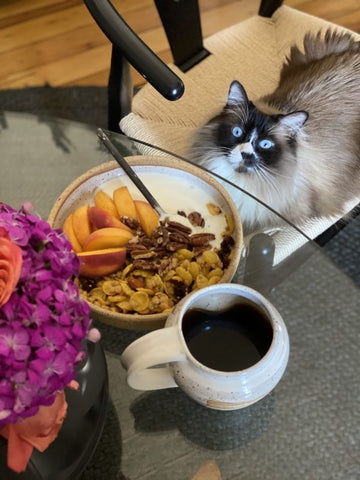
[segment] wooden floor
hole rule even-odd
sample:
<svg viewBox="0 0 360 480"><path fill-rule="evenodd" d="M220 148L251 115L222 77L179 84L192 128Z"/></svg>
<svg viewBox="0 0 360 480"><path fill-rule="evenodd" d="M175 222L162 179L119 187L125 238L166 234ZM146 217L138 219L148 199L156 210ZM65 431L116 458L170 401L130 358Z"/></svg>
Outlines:
<svg viewBox="0 0 360 480"><path fill-rule="evenodd" d="M0 89L22 88L28 86L40 86L46 84L54 86L85 85L107 85L110 50L109 43L94 22L82 0L0 0ZM165 35L152 0L112 0L113 4L122 14L131 27L166 61L170 61L171 57ZM207 36L225 27L255 14L260 3L255 0L200 0L203 34ZM360 0L284 0L286 5L360 32ZM141 84L143 79L134 73L135 84Z"/></svg>

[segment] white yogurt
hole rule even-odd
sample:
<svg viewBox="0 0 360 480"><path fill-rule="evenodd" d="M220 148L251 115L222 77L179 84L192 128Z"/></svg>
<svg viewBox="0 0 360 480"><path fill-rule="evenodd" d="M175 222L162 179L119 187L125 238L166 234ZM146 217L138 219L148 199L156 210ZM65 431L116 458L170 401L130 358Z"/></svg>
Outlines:
<svg viewBox="0 0 360 480"><path fill-rule="evenodd" d="M186 172L181 172L175 176L162 171L157 173L144 171L146 172L137 172L138 176L156 199L163 209L169 214L171 220L180 222L191 227L193 233L213 233L216 239L211 243L213 248L219 248L223 238L222 234L227 228L225 213L229 213L224 200L220 193L213 187L202 180L195 177L191 176ZM122 175L107 182L97 187L106 193L111 197L114 190L122 186L127 186L134 200L145 200L142 194L127 176ZM193 227L186 218L178 216L177 211L182 211L188 214L195 211L200 213L205 221L205 227ZM220 207L221 211L220 215L211 215L207 207L210 202Z"/></svg>

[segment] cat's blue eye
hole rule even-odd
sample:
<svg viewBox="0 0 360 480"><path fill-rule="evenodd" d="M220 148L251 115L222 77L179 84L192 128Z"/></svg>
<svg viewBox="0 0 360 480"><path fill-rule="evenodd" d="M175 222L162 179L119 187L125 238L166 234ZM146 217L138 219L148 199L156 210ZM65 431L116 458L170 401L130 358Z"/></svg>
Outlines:
<svg viewBox="0 0 360 480"><path fill-rule="evenodd" d="M259 142L259 144L260 148L265 149L269 149L274 146L274 142L268 139L264 139Z"/></svg>
<svg viewBox="0 0 360 480"><path fill-rule="evenodd" d="M232 132L233 136L238 138L239 136L240 138L243 132L242 128L238 126L236 126L232 128Z"/></svg>

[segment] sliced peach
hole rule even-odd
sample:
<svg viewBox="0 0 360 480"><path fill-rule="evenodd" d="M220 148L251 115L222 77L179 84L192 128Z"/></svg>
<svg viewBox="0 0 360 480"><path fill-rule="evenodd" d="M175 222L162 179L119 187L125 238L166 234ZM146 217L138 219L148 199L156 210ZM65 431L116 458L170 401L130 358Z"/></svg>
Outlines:
<svg viewBox="0 0 360 480"><path fill-rule="evenodd" d="M73 218L73 214L70 214L66 219L63 225L63 230L66 235L68 238L72 246L72 249L77 253L82 251L82 248L74 232L72 224Z"/></svg>
<svg viewBox="0 0 360 480"><path fill-rule="evenodd" d="M91 224L97 229L109 227L122 228L127 231L131 232L131 229L117 218L110 214L106 211L96 206L92 206L94 207L89 207L88 213Z"/></svg>
<svg viewBox="0 0 360 480"><path fill-rule="evenodd" d="M88 215L88 211L89 207L88 205L84 205L74 210L72 217L72 224L73 230L81 246L82 246L87 238L91 232L91 226L90 221Z"/></svg>
<svg viewBox="0 0 360 480"><path fill-rule="evenodd" d="M133 234L124 229L112 227L104 228L95 231L90 234L85 241L83 247L83 251L90 251L95 250L121 247L125 245L133 236Z"/></svg>
<svg viewBox="0 0 360 480"><path fill-rule="evenodd" d="M114 202L111 197L101 190L100 190L95 194L94 199L95 206L96 206L106 211L111 215L118 218L118 214L116 206Z"/></svg>
<svg viewBox="0 0 360 480"><path fill-rule="evenodd" d="M134 202L142 229L143 229L147 236L150 237L154 230L158 227L159 223L159 217L155 210L151 206L150 204L144 201L139 200L135 200Z"/></svg>
<svg viewBox="0 0 360 480"><path fill-rule="evenodd" d="M80 261L80 275L88 277L97 277L111 274L119 270L123 265L126 258L126 247L121 247L119 248L114 248L98 250L86 252L81 252L77 255Z"/></svg>
<svg viewBox="0 0 360 480"><path fill-rule="evenodd" d="M130 193L127 186L122 186L113 191L113 199L116 206L117 210L119 216L127 216L134 219L138 220L138 217L133 198Z"/></svg>

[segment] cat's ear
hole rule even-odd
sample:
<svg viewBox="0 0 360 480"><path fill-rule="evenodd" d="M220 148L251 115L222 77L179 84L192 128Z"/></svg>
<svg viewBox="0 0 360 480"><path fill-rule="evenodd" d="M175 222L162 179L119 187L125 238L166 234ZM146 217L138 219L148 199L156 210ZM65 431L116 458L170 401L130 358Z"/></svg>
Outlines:
<svg viewBox="0 0 360 480"><path fill-rule="evenodd" d="M244 88L237 80L234 80L231 84L229 90L227 101L227 105L230 106L236 105L240 104L244 102L248 103L248 98Z"/></svg>
<svg viewBox="0 0 360 480"><path fill-rule="evenodd" d="M305 111L296 111L286 115L280 116L279 121L280 124L291 131L295 134L296 134L300 131L307 120L308 118L308 113Z"/></svg>

